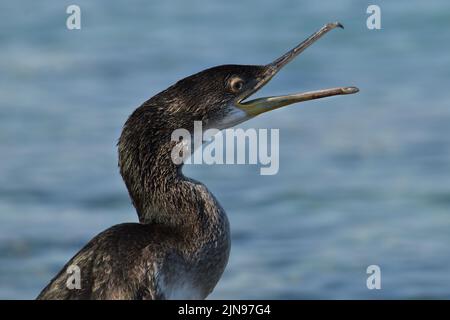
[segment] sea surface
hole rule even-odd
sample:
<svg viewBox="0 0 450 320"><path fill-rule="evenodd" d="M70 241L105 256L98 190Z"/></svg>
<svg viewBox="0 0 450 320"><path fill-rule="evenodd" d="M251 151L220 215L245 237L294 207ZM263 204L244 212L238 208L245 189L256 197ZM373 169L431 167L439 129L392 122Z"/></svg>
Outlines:
<svg viewBox="0 0 450 320"><path fill-rule="evenodd" d="M0 299L33 299L70 258L96 234L113 225L138 220L118 171L116 143L127 116L141 103L179 79L206 68L225 63L264 64L276 58L328 22L339 20L346 30L334 30L302 54L267 85L257 96L282 94L345 85L359 86L359 94L303 103L262 115L238 127L279 129L280 168L277 175L261 176L258 165L190 165L183 173L206 184L227 210L232 230L232 250L226 270L210 299L339 299L450 298L450 2L446 1L248 1L148 1L106 2L82 0L68 1L1 1L0 10ZM66 7L74 3L81 7L81 30L66 29ZM368 30L366 8L373 3L381 7L381 30ZM381 289L368 290L366 283L369 265L379 265L381 272Z"/></svg>

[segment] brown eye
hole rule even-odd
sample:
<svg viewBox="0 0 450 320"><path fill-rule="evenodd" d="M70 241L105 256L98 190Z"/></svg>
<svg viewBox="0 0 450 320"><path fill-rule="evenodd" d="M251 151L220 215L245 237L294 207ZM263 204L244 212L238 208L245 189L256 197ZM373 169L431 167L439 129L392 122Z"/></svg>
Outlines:
<svg viewBox="0 0 450 320"><path fill-rule="evenodd" d="M238 78L233 78L230 82L230 87L233 92L239 92L243 89L244 85L244 81L242 79Z"/></svg>

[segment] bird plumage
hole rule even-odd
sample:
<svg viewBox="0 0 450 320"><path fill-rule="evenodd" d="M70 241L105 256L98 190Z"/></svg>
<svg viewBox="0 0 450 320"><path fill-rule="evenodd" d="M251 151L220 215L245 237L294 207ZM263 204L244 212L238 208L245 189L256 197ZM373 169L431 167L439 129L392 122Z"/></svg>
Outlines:
<svg viewBox="0 0 450 320"><path fill-rule="evenodd" d="M259 114L293 103L336 95L356 93L358 89L354 87L342 87L276 97L259 98L249 101L244 101L267 83L285 65L306 48L329 31L342 25L337 22L326 25L300 44L270 64L258 66L254 65L224 65L208 69L183 79L151 98L134 111L125 123L118 143L119 163L120 171L139 219L139 223L129 223L113 226L94 238L71 259L40 294L37 299L203 299L211 292L223 273L230 252L230 232L227 216L216 199L203 184L182 175L182 164L172 161L172 151L178 142L171 139L173 130L183 128L193 135L194 121L201 121L203 129L214 128L224 129L254 117ZM80 269L81 289L67 287L68 270L73 264Z"/></svg>

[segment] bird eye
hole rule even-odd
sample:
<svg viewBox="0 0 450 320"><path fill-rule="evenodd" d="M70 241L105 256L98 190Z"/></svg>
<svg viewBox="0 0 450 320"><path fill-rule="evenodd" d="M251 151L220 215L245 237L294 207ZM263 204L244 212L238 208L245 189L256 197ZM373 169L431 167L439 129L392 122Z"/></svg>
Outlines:
<svg viewBox="0 0 450 320"><path fill-rule="evenodd" d="M238 78L232 78L230 82L230 87L233 92L239 92L243 89L244 85L244 81L242 79Z"/></svg>

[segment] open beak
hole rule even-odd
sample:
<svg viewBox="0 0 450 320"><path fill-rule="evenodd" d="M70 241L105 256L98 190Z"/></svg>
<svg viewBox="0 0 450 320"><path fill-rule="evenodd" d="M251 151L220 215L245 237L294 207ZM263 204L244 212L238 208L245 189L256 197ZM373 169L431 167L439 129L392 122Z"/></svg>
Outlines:
<svg viewBox="0 0 450 320"><path fill-rule="evenodd" d="M337 27L343 28L342 24L336 22L326 24L319 30L294 48L283 55L271 63L265 66L266 70L265 74L257 81L253 88L247 90L238 98L237 107L246 112L251 117L272 110L295 103L332 96L357 93L359 89L355 87L340 87L307 92L281 96L265 97L243 102L247 98L256 92L271 80L273 76L277 73L287 64L308 47L331 30Z"/></svg>

